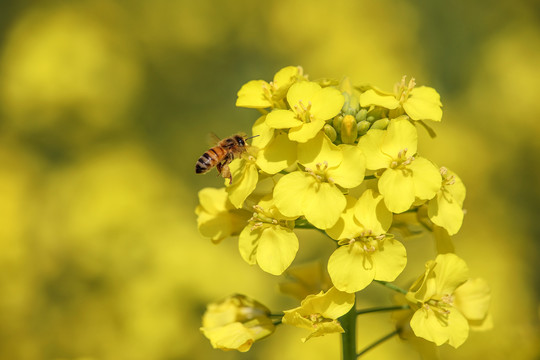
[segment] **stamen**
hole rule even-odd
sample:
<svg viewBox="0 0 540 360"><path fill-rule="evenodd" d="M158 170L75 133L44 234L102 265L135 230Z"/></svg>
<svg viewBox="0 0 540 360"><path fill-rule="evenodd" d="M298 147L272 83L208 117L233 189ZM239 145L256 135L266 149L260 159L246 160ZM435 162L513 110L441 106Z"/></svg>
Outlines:
<svg viewBox="0 0 540 360"><path fill-rule="evenodd" d="M251 228L251 231L253 231L257 229L262 227L263 225L263 223L261 222L256 222L256 224L255 222Z"/></svg>
<svg viewBox="0 0 540 360"><path fill-rule="evenodd" d="M442 297L441 301L445 303L445 304L452 305L454 301L454 297L450 294L447 294Z"/></svg>

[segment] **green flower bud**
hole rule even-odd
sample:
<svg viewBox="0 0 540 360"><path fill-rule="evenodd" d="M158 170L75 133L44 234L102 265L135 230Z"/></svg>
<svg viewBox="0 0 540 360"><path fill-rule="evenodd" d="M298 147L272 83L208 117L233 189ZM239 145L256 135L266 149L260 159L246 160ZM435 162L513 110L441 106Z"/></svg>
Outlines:
<svg viewBox="0 0 540 360"><path fill-rule="evenodd" d="M351 115L355 116L358 111L359 111L360 107L359 101L357 97L353 94L345 93L343 93L344 99L345 97L345 102L343 107L342 110L345 115Z"/></svg>
<svg viewBox="0 0 540 360"><path fill-rule="evenodd" d="M351 98L350 94L346 92L343 92L342 94L344 99L344 103L342 108L342 112L346 114L348 114L347 111L349 107L350 98Z"/></svg>
<svg viewBox="0 0 540 360"><path fill-rule="evenodd" d="M365 109L361 109L357 112L356 117L357 122L359 122L363 121L367 119L367 110Z"/></svg>
<svg viewBox="0 0 540 360"><path fill-rule="evenodd" d="M340 85L340 89L345 99L345 101L342 110L345 115L354 115L358 112L360 108L359 99L355 92L354 88L349 78L344 78Z"/></svg>
<svg viewBox="0 0 540 360"><path fill-rule="evenodd" d="M376 120L374 116L367 116L366 120L371 123L372 123Z"/></svg>
<svg viewBox="0 0 540 360"><path fill-rule="evenodd" d="M363 121L359 121L357 125L358 136L362 136L363 135L370 129L371 125L371 123L365 120L361 120Z"/></svg>
<svg viewBox="0 0 540 360"><path fill-rule="evenodd" d="M375 121L371 127L371 129L378 129L382 130L386 129L389 123L390 122L388 118L385 118Z"/></svg>
<svg viewBox="0 0 540 360"><path fill-rule="evenodd" d="M376 120L387 117L387 114L386 109L380 108L381 107L376 107L374 108L368 112L367 116L369 117L371 116Z"/></svg>
<svg viewBox="0 0 540 360"><path fill-rule="evenodd" d="M348 144L353 144L357 137L358 132L357 130L357 126L355 118L351 115L347 115L343 118L341 126L341 139L343 143Z"/></svg>
<svg viewBox="0 0 540 360"><path fill-rule="evenodd" d="M333 119L333 120L332 124L335 130L339 133L340 133L341 129L341 125L343 120L343 116L339 115Z"/></svg>
<svg viewBox="0 0 540 360"><path fill-rule="evenodd" d="M337 138L337 133L335 128L329 124L325 124L323 128L323 129L325 133L329 138L333 143Z"/></svg>

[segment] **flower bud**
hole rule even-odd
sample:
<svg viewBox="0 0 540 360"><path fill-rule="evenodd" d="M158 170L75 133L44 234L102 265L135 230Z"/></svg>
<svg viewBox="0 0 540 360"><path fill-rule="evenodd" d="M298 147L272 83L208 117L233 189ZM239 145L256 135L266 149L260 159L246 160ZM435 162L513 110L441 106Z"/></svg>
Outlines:
<svg viewBox="0 0 540 360"><path fill-rule="evenodd" d="M357 127L358 136L361 136L367 133L371 126L371 123L365 120L363 120L358 122Z"/></svg>
<svg viewBox="0 0 540 360"><path fill-rule="evenodd" d="M382 119L376 120L371 127L371 129L378 129L382 130L386 129L389 123L390 122L388 118L384 118Z"/></svg>
<svg viewBox="0 0 540 360"><path fill-rule="evenodd" d="M375 117L370 115L371 116L367 116L366 120L371 123L372 123L376 120Z"/></svg>
<svg viewBox="0 0 540 360"><path fill-rule="evenodd" d="M343 120L343 116L339 115L333 119L333 120L332 124L335 130L339 133L341 132L341 125Z"/></svg>
<svg viewBox="0 0 540 360"><path fill-rule="evenodd" d="M209 304L206 311L203 316L201 330L205 336L209 339L213 347L224 350L230 350L235 349L241 352L247 352L254 342L268 336L274 332L275 327L270 318L270 310L266 307L258 302L246 296L237 294L216 303Z"/></svg>
<svg viewBox="0 0 540 360"><path fill-rule="evenodd" d="M347 115L343 118L341 126L341 139L343 143L348 144L353 144L357 137L357 126L355 118L351 115Z"/></svg>
<svg viewBox="0 0 540 360"><path fill-rule="evenodd" d="M337 138L337 133L334 127L333 127L329 124L325 124L323 128L323 129L325 133L332 142L334 142Z"/></svg>
<svg viewBox="0 0 540 360"><path fill-rule="evenodd" d="M360 107L359 101L357 97L353 94L352 94L345 92L343 94L345 100L344 104L342 108L342 112L346 115L353 115L353 116L359 111Z"/></svg>
<svg viewBox="0 0 540 360"><path fill-rule="evenodd" d="M383 118L388 117L387 114L386 109L378 107L376 107L369 111L367 115L369 121L369 117L373 117L376 120Z"/></svg>
<svg viewBox="0 0 540 360"><path fill-rule="evenodd" d="M365 109L360 109L356 114L356 118L357 122L359 122L363 121L367 119L367 110Z"/></svg>

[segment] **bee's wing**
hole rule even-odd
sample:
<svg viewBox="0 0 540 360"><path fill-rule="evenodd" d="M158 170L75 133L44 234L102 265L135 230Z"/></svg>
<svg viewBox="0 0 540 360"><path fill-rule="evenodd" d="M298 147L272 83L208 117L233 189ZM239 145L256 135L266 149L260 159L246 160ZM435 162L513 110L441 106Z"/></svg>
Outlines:
<svg viewBox="0 0 540 360"><path fill-rule="evenodd" d="M213 132L209 132L211 133L207 134L207 142L210 147L214 146L220 142L222 140Z"/></svg>

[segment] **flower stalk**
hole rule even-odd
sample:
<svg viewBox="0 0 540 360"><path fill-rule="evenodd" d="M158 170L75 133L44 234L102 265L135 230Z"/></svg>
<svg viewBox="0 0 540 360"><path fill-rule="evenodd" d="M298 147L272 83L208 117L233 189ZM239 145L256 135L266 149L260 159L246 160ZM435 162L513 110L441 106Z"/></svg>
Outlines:
<svg viewBox="0 0 540 360"><path fill-rule="evenodd" d="M342 360L353 360L357 358L356 351L356 322L357 312L355 306L353 306L350 311L343 316L339 319L344 331L341 335L342 351Z"/></svg>

